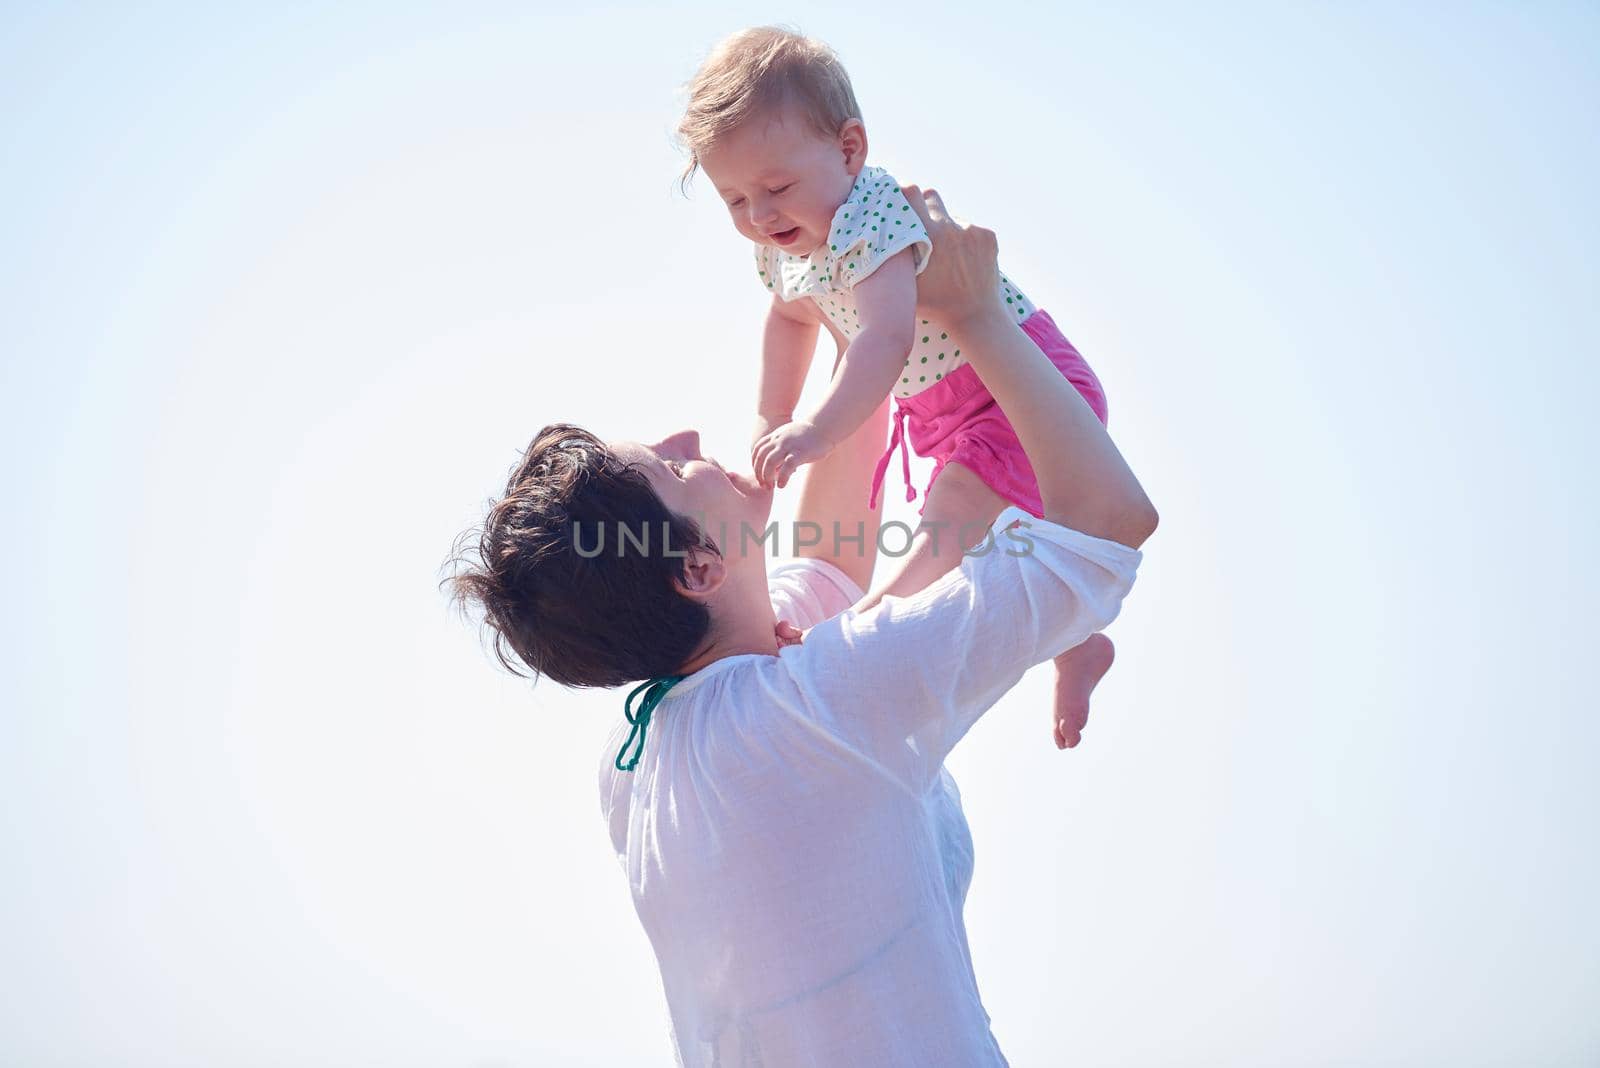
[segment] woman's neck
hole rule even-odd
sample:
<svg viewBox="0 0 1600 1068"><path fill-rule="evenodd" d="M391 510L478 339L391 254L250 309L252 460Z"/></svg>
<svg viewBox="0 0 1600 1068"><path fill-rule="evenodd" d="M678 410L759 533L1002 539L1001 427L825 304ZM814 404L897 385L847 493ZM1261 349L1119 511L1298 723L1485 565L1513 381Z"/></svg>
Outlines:
<svg viewBox="0 0 1600 1068"><path fill-rule="evenodd" d="M726 583L707 604L713 618L706 645L677 670L679 675L689 675L721 659L732 656L751 654L776 656L779 648L775 632L776 623L763 571L760 582Z"/></svg>

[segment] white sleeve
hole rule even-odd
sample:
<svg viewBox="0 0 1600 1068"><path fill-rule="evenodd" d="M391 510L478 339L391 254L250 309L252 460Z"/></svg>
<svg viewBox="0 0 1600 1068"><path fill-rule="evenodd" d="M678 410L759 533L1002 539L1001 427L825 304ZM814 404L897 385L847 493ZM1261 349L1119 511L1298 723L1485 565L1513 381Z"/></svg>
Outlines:
<svg viewBox="0 0 1600 1068"><path fill-rule="evenodd" d="M777 292L778 274L778 269L770 248L759 244L753 244L755 264L760 280L769 291Z"/></svg>
<svg viewBox="0 0 1600 1068"><path fill-rule="evenodd" d="M819 558L798 558L784 562L768 570L769 594L776 619L793 623L802 630L808 629L840 613L860 599L865 594L854 581L834 564Z"/></svg>
<svg viewBox="0 0 1600 1068"><path fill-rule="evenodd" d="M1002 513L992 530L992 548L980 555L972 555L934 584L909 598L888 597L866 614L847 613L813 626L802 645L784 650L808 716L863 754L918 795L932 785L947 754L979 718L1032 667L1074 646L1115 619L1143 556L1138 551L1033 517L1013 505Z"/></svg>
<svg viewBox="0 0 1600 1068"><path fill-rule="evenodd" d="M833 236L830 254L839 283L851 289L894 256L909 249L912 255L915 272L920 275L932 250L931 241L917 214L912 209L892 175L883 174L843 206L836 217L837 227Z"/></svg>

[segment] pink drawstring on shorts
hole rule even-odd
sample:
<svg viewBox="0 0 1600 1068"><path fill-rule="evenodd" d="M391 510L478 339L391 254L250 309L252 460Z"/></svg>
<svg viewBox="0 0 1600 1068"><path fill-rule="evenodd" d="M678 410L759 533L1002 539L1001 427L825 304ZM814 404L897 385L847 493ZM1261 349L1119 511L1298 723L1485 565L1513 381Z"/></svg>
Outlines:
<svg viewBox="0 0 1600 1068"><path fill-rule="evenodd" d="M869 497L869 509L875 509L877 505L878 495L885 477L887 469L897 446L902 450L903 473L906 489L906 501L910 503L916 499L916 493L911 482L908 444L904 424L907 412L897 401L894 414L894 427L887 449L877 463L873 477Z"/></svg>

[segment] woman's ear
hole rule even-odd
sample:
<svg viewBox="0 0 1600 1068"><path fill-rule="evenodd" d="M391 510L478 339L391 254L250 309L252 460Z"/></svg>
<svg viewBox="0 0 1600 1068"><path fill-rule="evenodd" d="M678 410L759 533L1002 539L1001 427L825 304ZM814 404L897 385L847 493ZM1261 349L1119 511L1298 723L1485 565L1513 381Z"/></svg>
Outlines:
<svg viewBox="0 0 1600 1068"><path fill-rule="evenodd" d="M702 548L688 549L683 575L673 579L674 586L681 594L695 600L703 602L716 593L727 577L726 565L720 555Z"/></svg>
<svg viewBox="0 0 1600 1068"><path fill-rule="evenodd" d="M843 155L846 170L853 177L859 175L865 164L867 153L867 135L864 125L860 119L850 118L843 123L839 132L839 145Z"/></svg>

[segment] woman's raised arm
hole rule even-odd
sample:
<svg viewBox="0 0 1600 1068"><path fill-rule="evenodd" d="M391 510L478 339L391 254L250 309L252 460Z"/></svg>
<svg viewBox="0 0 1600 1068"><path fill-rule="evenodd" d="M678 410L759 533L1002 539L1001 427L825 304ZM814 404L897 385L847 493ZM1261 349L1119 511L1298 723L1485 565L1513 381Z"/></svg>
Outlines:
<svg viewBox="0 0 1600 1068"><path fill-rule="evenodd" d="M909 597L887 597L865 613L844 612L814 626L789 664L791 677L813 720L869 758L873 766L917 794L931 787L945 758L976 720L1032 667L1076 645L1115 619L1143 558L1137 548L1156 527L1155 511L1091 410L1069 383L1001 309L994 234L950 220L936 196L908 186L903 191L932 236L933 252L919 281L919 305L949 327L1012 422L1040 480L1045 520L1019 529L1001 521L955 570ZM842 497L839 508L863 508L853 477L854 497ZM1014 506L1000 518L1024 514Z"/></svg>
<svg viewBox="0 0 1600 1068"><path fill-rule="evenodd" d="M949 217L937 192L906 185L903 191L932 238L933 254L918 281L918 306L945 323L1017 432L1037 477L1046 520L1137 549L1155 531L1158 515L1141 486L1086 402L1008 315L998 296L997 242L992 231L959 223Z"/></svg>

